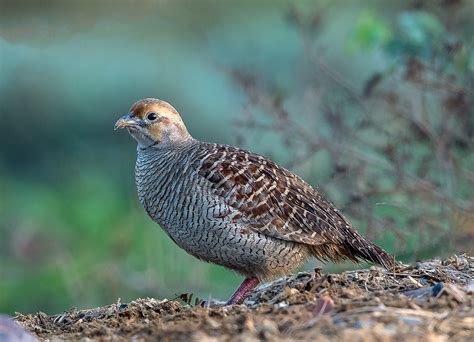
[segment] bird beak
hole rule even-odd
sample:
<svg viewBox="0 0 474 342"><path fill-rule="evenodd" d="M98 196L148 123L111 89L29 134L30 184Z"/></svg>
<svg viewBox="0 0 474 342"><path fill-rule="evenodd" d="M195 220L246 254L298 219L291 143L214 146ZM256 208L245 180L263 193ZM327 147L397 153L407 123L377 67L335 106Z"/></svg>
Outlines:
<svg viewBox="0 0 474 342"><path fill-rule="evenodd" d="M137 125L137 121L136 120L133 116L132 113L129 113L122 117L115 123L114 130L120 129L132 126Z"/></svg>

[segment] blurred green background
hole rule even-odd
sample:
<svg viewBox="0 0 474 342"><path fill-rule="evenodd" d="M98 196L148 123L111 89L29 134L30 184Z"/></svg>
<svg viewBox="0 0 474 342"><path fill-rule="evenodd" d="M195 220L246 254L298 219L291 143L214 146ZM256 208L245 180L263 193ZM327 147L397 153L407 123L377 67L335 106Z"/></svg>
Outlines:
<svg viewBox="0 0 474 342"><path fill-rule="evenodd" d="M60 312L71 307L86 308L147 296L172 298L185 292L225 299L238 284L241 277L223 268L197 261L178 248L147 216L136 198L134 180L135 142L124 132L112 132L116 119L141 97L158 97L172 103L181 113L191 133L198 139L237 145L271 157L319 187L346 214L362 232L405 261L471 251L474 240L474 157L473 153L474 1L145 1L0 1L0 312ZM348 269L356 265L324 266L327 271ZM313 261L307 269L319 264Z"/></svg>

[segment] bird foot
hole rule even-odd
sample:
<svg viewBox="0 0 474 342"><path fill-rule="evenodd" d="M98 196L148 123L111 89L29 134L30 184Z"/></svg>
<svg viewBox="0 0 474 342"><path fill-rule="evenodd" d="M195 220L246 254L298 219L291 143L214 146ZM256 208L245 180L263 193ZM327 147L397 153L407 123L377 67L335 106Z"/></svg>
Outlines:
<svg viewBox="0 0 474 342"><path fill-rule="evenodd" d="M251 277L249 277L244 279L244 280L238 288L226 303L226 305L241 304L247 296L248 292L255 288L260 282L257 278Z"/></svg>

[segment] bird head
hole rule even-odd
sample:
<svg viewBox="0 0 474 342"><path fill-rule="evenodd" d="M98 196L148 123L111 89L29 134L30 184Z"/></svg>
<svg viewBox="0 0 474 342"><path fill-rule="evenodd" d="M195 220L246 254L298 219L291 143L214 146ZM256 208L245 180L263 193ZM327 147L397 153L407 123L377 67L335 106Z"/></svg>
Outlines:
<svg viewBox="0 0 474 342"><path fill-rule="evenodd" d="M117 121L114 128L115 130L119 129L126 128L133 138L137 141L140 148L147 148L151 146L165 146L186 141L191 138L179 114L174 107L162 100L151 98L147 98L139 101L132 105L129 112Z"/></svg>

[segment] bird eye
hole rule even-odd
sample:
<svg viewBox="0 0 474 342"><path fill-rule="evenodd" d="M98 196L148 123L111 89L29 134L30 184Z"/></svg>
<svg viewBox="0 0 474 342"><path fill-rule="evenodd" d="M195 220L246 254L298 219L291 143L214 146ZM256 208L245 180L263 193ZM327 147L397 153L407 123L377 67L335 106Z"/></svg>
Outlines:
<svg viewBox="0 0 474 342"><path fill-rule="evenodd" d="M155 120L158 118L157 114L153 112L152 112L147 115L147 119L150 121L154 121Z"/></svg>

